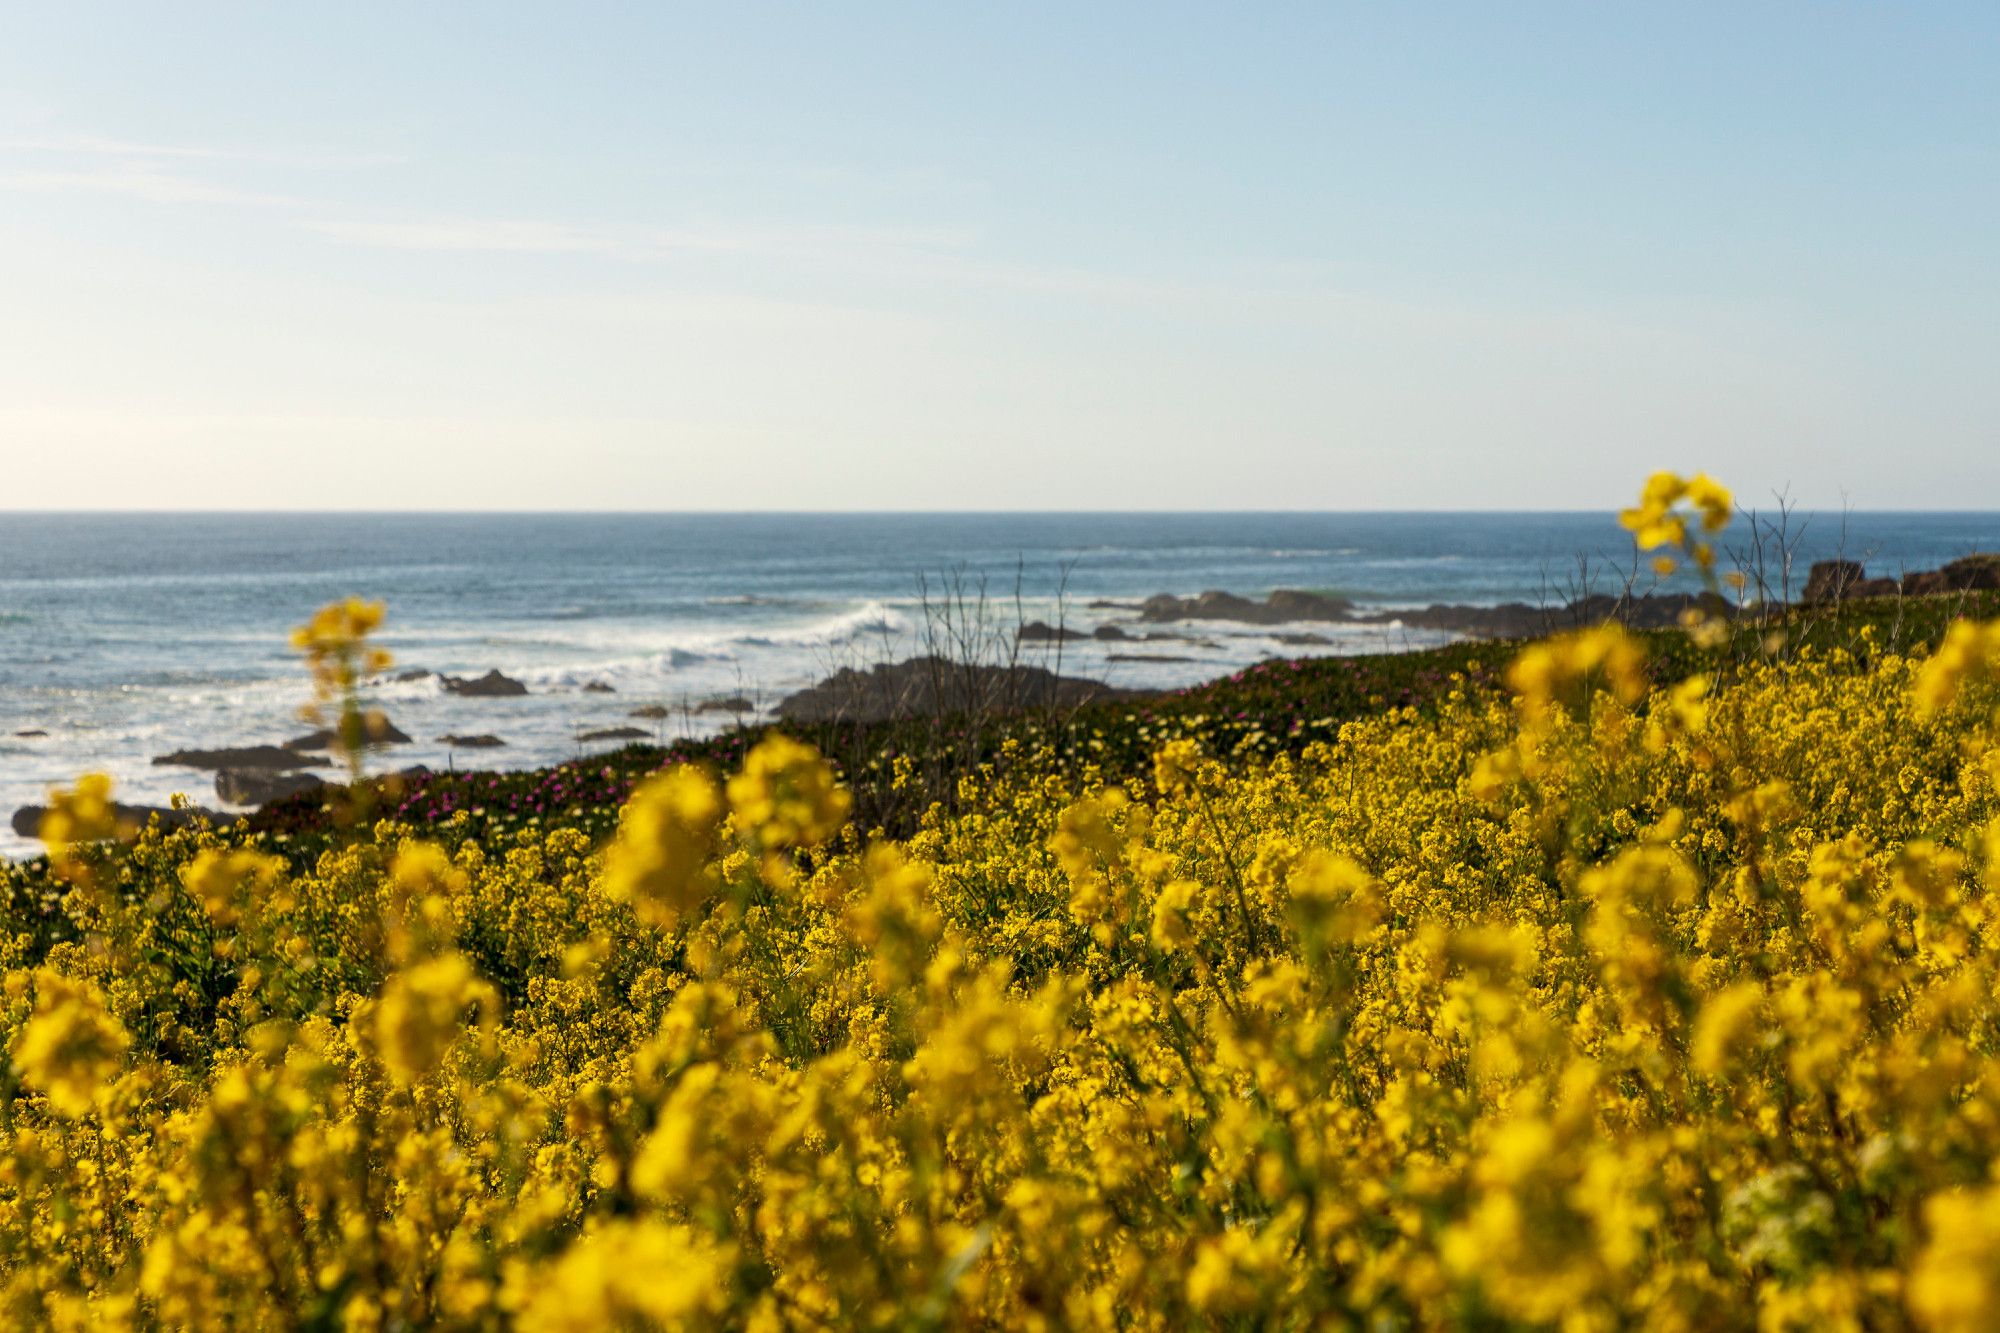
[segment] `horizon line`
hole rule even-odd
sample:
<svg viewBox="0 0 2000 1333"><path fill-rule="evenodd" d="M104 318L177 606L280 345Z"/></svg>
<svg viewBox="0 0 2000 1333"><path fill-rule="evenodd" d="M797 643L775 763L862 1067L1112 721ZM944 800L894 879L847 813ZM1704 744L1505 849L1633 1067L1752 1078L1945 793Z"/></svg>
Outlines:
<svg viewBox="0 0 2000 1333"><path fill-rule="evenodd" d="M116 507L94 508L0 508L0 517L298 517L912 517L1131 517L1490 516L1615 517L1623 506L1605 508L1502 507L1249 508L1209 509L1134 508L983 509L971 508L732 509L716 508L658 509L571 508L262 508L240 507L208 509ZM1798 504L1788 511L1796 516L1845 515L2000 516L2000 507L1848 506L1821 509ZM1779 510L1742 505L1739 514L1774 514Z"/></svg>

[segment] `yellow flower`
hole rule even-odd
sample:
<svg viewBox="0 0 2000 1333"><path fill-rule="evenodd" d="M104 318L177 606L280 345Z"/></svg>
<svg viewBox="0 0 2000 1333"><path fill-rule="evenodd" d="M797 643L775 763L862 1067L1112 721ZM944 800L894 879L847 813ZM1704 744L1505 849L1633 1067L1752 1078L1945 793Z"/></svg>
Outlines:
<svg viewBox="0 0 2000 1333"><path fill-rule="evenodd" d="M1764 988L1756 982L1738 982L1711 996L1703 1003L1690 1047L1690 1064L1698 1072L1710 1077L1720 1077L1728 1072L1740 1049L1765 998Z"/></svg>
<svg viewBox="0 0 2000 1333"><path fill-rule="evenodd" d="M1920 666L1911 687L1912 697L1921 713L1933 714L1949 706L1966 684L1991 679L2000 674L2000 621L1986 622L1959 620L1951 625L1942 642Z"/></svg>
<svg viewBox="0 0 2000 1333"><path fill-rule="evenodd" d="M1703 529L1710 533L1719 532L1730 523L1734 507L1733 495L1730 491L1705 473L1698 473L1686 483L1686 498L1700 514Z"/></svg>
<svg viewBox="0 0 2000 1333"><path fill-rule="evenodd" d="M1187 913L1200 886L1190 881L1178 880L1165 885L1156 896L1151 915L1150 937L1155 947L1167 952L1186 947L1191 938Z"/></svg>
<svg viewBox="0 0 2000 1333"><path fill-rule="evenodd" d="M1168 743L1155 752L1153 764L1155 785L1162 794L1176 794L1193 780L1201 757L1199 743L1189 739L1177 739Z"/></svg>
<svg viewBox="0 0 2000 1333"><path fill-rule="evenodd" d="M519 1324L524 1333L593 1333L612 1328L686 1328L719 1326L731 1302L734 1248L714 1242L691 1227L650 1219L605 1222L594 1226L531 1277L523 1273L518 1285L524 1301Z"/></svg>
<svg viewBox="0 0 2000 1333"><path fill-rule="evenodd" d="M1628 706L1643 698L1649 685L1645 674L1645 652L1642 643L1614 622L1596 627L1563 635L1529 646L1514 660L1507 674L1508 685L1520 696L1523 715L1532 726L1542 723L1559 707L1579 714L1585 712L1592 692L1607 689Z"/></svg>
<svg viewBox="0 0 2000 1333"><path fill-rule="evenodd" d="M105 1007L103 996L94 985L44 969L35 974L37 1001L32 1015L16 1037L10 1053L26 1084L44 1093L58 1113L73 1119L87 1115L94 1107L101 1088L118 1074L131 1041L123 1026Z"/></svg>
<svg viewBox="0 0 2000 1333"><path fill-rule="evenodd" d="M848 793L838 786L832 768L813 747L776 732L757 744L746 757L741 771L728 780L729 803L738 827L768 849L818 845L833 836L844 825L851 802Z"/></svg>
<svg viewBox="0 0 2000 1333"><path fill-rule="evenodd" d="M1301 937L1312 944L1345 945L1359 941L1379 924L1385 911L1378 884L1362 867L1348 857L1316 849L1303 858L1289 880L1291 918Z"/></svg>
<svg viewBox="0 0 2000 1333"><path fill-rule="evenodd" d="M646 780L633 793L622 812L618 835L605 854L603 890L612 900L630 902L643 920L669 930L713 893L715 885L709 862L722 816L721 794L712 778L698 766L682 765Z"/></svg>
<svg viewBox="0 0 2000 1333"><path fill-rule="evenodd" d="M467 1029L466 1011L476 1007L490 1019L495 997L490 986L476 977L466 957L454 952L407 967L390 977L373 1007L371 1017L376 1051L394 1081L407 1085L423 1080L436 1068L444 1055Z"/></svg>
<svg viewBox="0 0 2000 1333"><path fill-rule="evenodd" d="M1985 1333L2000 1319L2000 1188L1989 1187L1981 1190L1953 1190L1934 1196L1923 1207L1929 1240L1912 1265L1907 1297L1910 1310L1920 1325L1937 1333Z"/></svg>
<svg viewBox="0 0 2000 1333"><path fill-rule="evenodd" d="M282 872L284 863L278 858L245 849L206 848L181 870L181 878L188 890L201 901L212 920L221 925L232 924L239 917L241 892L246 888L258 891L268 889Z"/></svg>
<svg viewBox="0 0 2000 1333"><path fill-rule="evenodd" d="M366 640L384 621L384 603L351 597L324 606L305 624L295 628L291 637L292 646L304 655L314 686L316 703L304 709L305 716L316 721L321 716L319 704L335 703L338 707L335 741L358 777L363 746L386 731L387 721L380 713L362 709L358 692L365 679L388 669L395 662L391 654Z"/></svg>
<svg viewBox="0 0 2000 1333"><path fill-rule="evenodd" d="M58 873L76 876L84 867L76 854L79 845L128 838L136 831L129 820L120 816L112 796L112 778L99 772L80 776L73 790L51 790L49 807L42 818L38 832Z"/></svg>
<svg viewBox="0 0 2000 1333"><path fill-rule="evenodd" d="M1658 472L1648 479L1637 506L1620 511L1620 522L1633 533L1635 542L1641 551L1673 546L1697 563L1706 575L1713 567L1715 556L1712 545L1691 539L1687 515L1678 508L1685 500L1705 533L1719 533L1731 520L1734 502L1730 491L1703 472L1687 480L1672 472ZM1664 554L1653 561L1654 571L1663 577L1673 572L1679 562Z"/></svg>

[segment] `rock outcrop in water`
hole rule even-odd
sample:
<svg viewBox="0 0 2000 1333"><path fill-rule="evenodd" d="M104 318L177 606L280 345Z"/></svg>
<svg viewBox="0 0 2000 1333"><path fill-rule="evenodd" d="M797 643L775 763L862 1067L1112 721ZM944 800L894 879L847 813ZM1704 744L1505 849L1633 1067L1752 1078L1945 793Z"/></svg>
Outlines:
<svg viewBox="0 0 2000 1333"><path fill-rule="evenodd" d="M1612 620L1636 629L1655 629L1676 626L1690 609L1732 617L1736 609L1724 599L1709 594L1652 594L1634 597L1590 596L1557 606L1535 606L1518 602L1489 607L1442 604L1411 610L1386 611L1353 617L1351 624L1393 625L1462 634L1480 638L1527 638Z"/></svg>
<svg viewBox="0 0 2000 1333"><path fill-rule="evenodd" d="M153 758L152 764L156 766L178 766L211 770L229 769L244 770L288 771L328 765L328 760L285 747L268 745L203 750L184 750Z"/></svg>
<svg viewBox="0 0 2000 1333"><path fill-rule="evenodd" d="M444 690L450 694L474 697L519 697L529 693L525 685L493 669L481 676L473 678L441 676L440 680Z"/></svg>
<svg viewBox="0 0 2000 1333"><path fill-rule="evenodd" d="M1088 632L1064 627L1051 626L1041 621L1029 621L1015 632L1016 641L1023 643L1064 643L1093 641L1119 643L1148 642L1174 642L1205 647L1215 647L1214 642L1186 634L1162 631L1151 631L1137 635L1114 623L1099 624Z"/></svg>
<svg viewBox="0 0 2000 1333"><path fill-rule="evenodd" d="M580 742L629 741L650 739L653 733L644 729L626 726L594 730L583 733L579 738Z"/></svg>
<svg viewBox="0 0 2000 1333"><path fill-rule="evenodd" d="M413 743L413 738L400 730L384 715L376 713L372 722L368 725L363 747L369 748ZM281 743L283 749L305 752L325 752L335 749L340 735L333 728L321 728Z"/></svg>
<svg viewBox="0 0 2000 1333"><path fill-rule="evenodd" d="M1256 625L1312 623L1404 627L1495 638L1527 637L1582 624L1614 619L1638 629L1671 626L1692 606L1728 611L1726 603L1706 595L1658 594L1619 598L1597 594L1554 608L1517 602L1488 607L1441 603L1418 609L1364 611L1343 597L1294 590L1278 590L1261 602L1214 590L1189 599L1164 593L1146 600L1139 613L1143 621L1224 620ZM1301 647L1329 642L1322 636L1305 632L1276 636Z"/></svg>
<svg viewBox="0 0 2000 1333"><path fill-rule="evenodd" d="M1141 621L1223 620L1252 624L1273 624L1309 621L1339 621L1353 618L1355 605L1344 597L1282 588L1273 592L1262 602L1217 590L1206 591L1191 599L1163 593L1149 598L1138 608Z"/></svg>

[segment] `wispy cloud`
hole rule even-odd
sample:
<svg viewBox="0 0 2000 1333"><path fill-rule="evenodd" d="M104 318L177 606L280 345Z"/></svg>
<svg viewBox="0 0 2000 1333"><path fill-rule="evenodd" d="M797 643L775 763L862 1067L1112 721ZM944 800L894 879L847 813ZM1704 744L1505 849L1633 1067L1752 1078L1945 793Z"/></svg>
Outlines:
<svg viewBox="0 0 2000 1333"><path fill-rule="evenodd" d="M814 256L843 250L921 250L947 253L973 244L976 235L968 228L877 227L846 228L773 226L766 224L700 228L667 228L627 224L598 225L523 219L446 217L387 221L316 218L300 225L343 244L375 248L448 252L591 253L632 260L658 259L681 253L698 253Z"/></svg>
<svg viewBox="0 0 2000 1333"><path fill-rule="evenodd" d="M287 209L303 207L305 201L295 197L216 184L184 174L148 167L122 165L113 167L64 170L35 170L0 173L0 189L34 193L83 193L121 196L163 203L228 205Z"/></svg>
<svg viewBox="0 0 2000 1333"><path fill-rule="evenodd" d="M365 221L319 218L300 223L307 230L343 244L369 248L438 252L556 254L561 253L616 253L621 247L619 241L601 230L545 221L465 218L400 221Z"/></svg>
<svg viewBox="0 0 2000 1333"><path fill-rule="evenodd" d="M335 201L220 182L234 164L303 163L308 156L208 146L160 145L86 135L0 141L0 150L62 159L59 164L33 160L15 171L0 170L0 191L95 194L160 204L251 209L280 214L288 225L343 247L440 255L590 257L630 264L659 264L696 256L780 266L801 273L931 289L982 288L1116 305L1174 308L1319 305L1324 297L1296 284L1188 274L1141 274L1058 265L988 253L981 228L967 225L825 225L764 221L716 222L679 226L633 222L443 214L399 215L378 205L363 212Z"/></svg>
<svg viewBox="0 0 2000 1333"><path fill-rule="evenodd" d="M263 149L224 145L166 144L87 134L68 134L46 136L0 137L0 151L49 155L72 155L96 158L115 157L133 160L198 160L244 162L303 168L356 168L394 164L408 160L404 155L326 150Z"/></svg>

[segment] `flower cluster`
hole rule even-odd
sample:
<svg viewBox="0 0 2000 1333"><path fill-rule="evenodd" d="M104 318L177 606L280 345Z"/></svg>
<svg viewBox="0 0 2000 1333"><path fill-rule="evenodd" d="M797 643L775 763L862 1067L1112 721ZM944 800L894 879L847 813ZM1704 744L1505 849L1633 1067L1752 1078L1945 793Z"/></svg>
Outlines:
<svg viewBox="0 0 2000 1333"><path fill-rule="evenodd" d="M334 747L346 756L350 767L358 777L364 747L385 735L388 724L385 714L362 707L359 690L368 679L392 667L395 659L388 651L370 643L369 636L384 622L385 606L380 602L351 597L322 607L308 622L293 629L291 645L303 655L314 686L315 702L302 711L307 721L322 722L326 705L335 708Z"/></svg>
<svg viewBox="0 0 2000 1333"><path fill-rule="evenodd" d="M1633 533L1640 550L1678 549L1705 571L1713 568L1715 557L1712 545L1692 532L1690 522L1705 536L1712 536L1729 525L1735 503L1729 490L1702 472L1688 479L1669 471L1653 473L1644 486L1638 506L1621 511L1620 522ZM1665 553L1655 558L1654 570L1663 576L1674 571L1678 561Z"/></svg>
<svg viewBox="0 0 2000 1333"><path fill-rule="evenodd" d="M1131 1327L1991 1328L2000 1318L2000 755L1982 625L1950 657L1816 651L1652 688L1638 642L1605 629L1528 647L1509 674L1517 700L1449 686L1432 710L1386 709L1290 756L1221 755L1167 735L1139 780L1117 785L1021 744L899 842L862 834L826 761L796 739L765 739L729 777L687 765L641 783L605 843L563 827L464 837L384 819L309 859L282 863L238 831L148 829L46 920L0 933L9 1158L0 1166L0 1309L17 1325L514 1328Z"/></svg>

